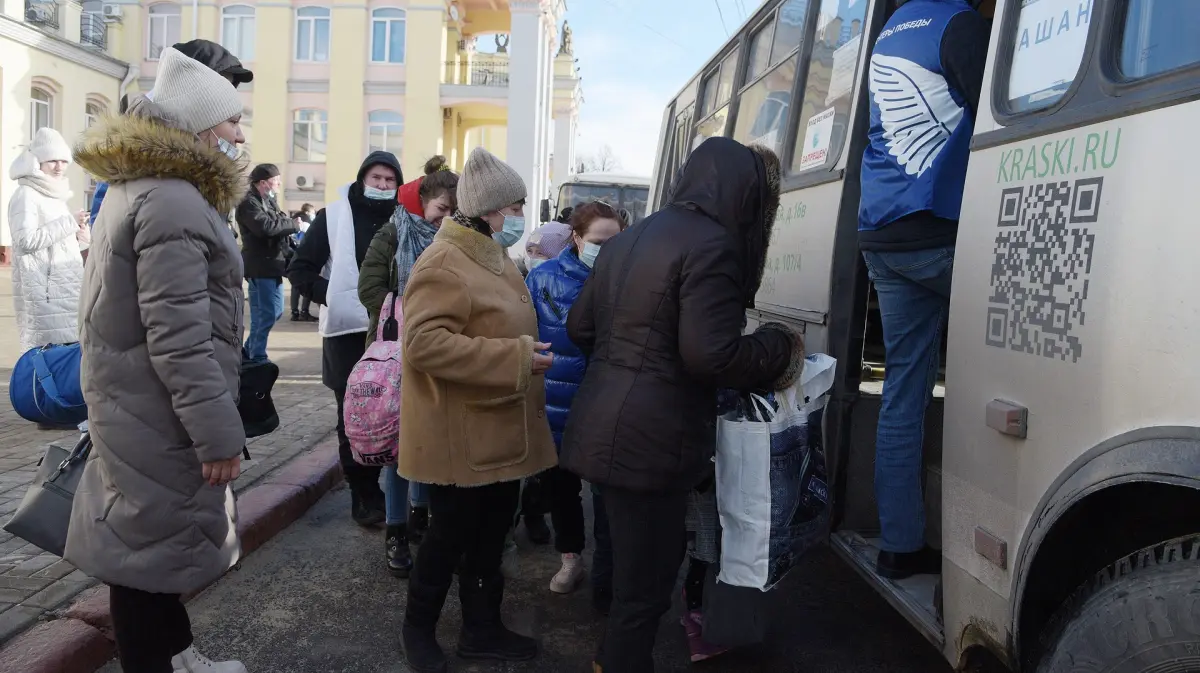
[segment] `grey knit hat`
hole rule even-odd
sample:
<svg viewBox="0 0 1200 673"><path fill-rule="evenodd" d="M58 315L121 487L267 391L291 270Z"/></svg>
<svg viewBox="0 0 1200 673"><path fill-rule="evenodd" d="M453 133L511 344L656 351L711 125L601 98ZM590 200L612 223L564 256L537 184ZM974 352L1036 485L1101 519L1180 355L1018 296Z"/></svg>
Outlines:
<svg viewBox="0 0 1200 673"><path fill-rule="evenodd" d="M198 61L190 58L173 48L167 48L162 51L153 91L153 101L186 131L197 134L243 113L242 102L233 85L224 77Z"/></svg>
<svg viewBox="0 0 1200 673"><path fill-rule="evenodd" d="M523 200L527 197L526 187L520 175L511 167L483 148L477 146L471 153L462 171L457 188L457 200L459 209L466 217L480 217Z"/></svg>

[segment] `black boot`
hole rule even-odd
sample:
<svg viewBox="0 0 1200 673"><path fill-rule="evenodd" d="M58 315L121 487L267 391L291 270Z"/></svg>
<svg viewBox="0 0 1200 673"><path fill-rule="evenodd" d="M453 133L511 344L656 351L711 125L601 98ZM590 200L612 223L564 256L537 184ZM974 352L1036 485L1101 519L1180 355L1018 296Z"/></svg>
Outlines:
<svg viewBox="0 0 1200 673"><path fill-rule="evenodd" d="M919 574L940 574L942 566L941 551L926 546L920 550L913 552L895 552L881 551L877 559L876 572L879 576L894 580L904 579Z"/></svg>
<svg viewBox="0 0 1200 673"><path fill-rule="evenodd" d="M501 603L503 598L504 578L497 572L493 577L483 578L460 575L459 583L462 608L463 624L457 647L457 655L465 659L509 661L526 661L536 657L538 649L537 643L534 639L512 632L503 625L501 618Z"/></svg>
<svg viewBox="0 0 1200 673"><path fill-rule="evenodd" d="M544 545L549 543L551 536L550 530L546 523L544 515L525 515L523 519L527 534L530 541L535 544Z"/></svg>
<svg viewBox="0 0 1200 673"><path fill-rule="evenodd" d="M408 578L413 566L413 562L408 543L405 524L393 526L387 526L385 537L385 544L388 570L391 575L400 578Z"/></svg>
<svg viewBox="0 0 1200 673"><path fill-rule="evenodd" d="M446 657L436 638L436 628L450 584L438 585L430 584L431 569L425 568L424 573L419 566L414 571L408 585L406 608L402 630L402 644L409 668L416 673L444 673L447 669Z"/></svg>
<svg viewBox="0 0 1200 673"><path fill-rule="evenodd" d="M429 514L428 507L424 506L415 506L410 508L408 516L408 531L410 540L416 543L420 542L428 529L429 521Z"/></svg>
<svg viewBox="0 0 1200 673"><path fill-rule="evenodd" d="M292 311L291 317L291 321L298 322L302 320L301 313L298 311Z"/></svg>
<svg viewBox="0 0 1200 673"><path fill-rule="evenodd" d="M385 521L385 512L381 497L376 497L374 493L368 491L365 495L352 487L352 517L355 522L364 527L376 526Z"/></svg>
<svg viewBox="0 0 1200 673"><path fill-rule="evenodd" d="M406 623L402 626L402 644L408 668L415 673L445 673L448 669L447 660L441 647L437 642L435 632L431 630L418 629Z"/></svg>

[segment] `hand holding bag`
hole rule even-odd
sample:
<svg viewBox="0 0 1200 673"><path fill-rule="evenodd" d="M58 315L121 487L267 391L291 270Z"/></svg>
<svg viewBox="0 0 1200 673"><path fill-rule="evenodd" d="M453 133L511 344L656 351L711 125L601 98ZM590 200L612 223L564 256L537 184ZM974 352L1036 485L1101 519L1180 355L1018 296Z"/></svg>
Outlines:
<svg viewBox="0 0 1200 673"><path fill-rule="evenodd" d="M64 552L74 496L92 446L90 433L84 433L73 449L69 451L56 445L50 445L41 461L36 475L14 515L4 526L5 530L45 550L61 557Z"/></svg>

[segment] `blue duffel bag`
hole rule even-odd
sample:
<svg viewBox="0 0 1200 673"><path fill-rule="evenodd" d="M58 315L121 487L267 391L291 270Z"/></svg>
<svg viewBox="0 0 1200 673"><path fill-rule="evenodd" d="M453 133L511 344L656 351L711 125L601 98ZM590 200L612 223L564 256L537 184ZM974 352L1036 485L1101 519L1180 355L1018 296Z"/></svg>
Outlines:
<svg viewBox="0 0 1200 673"><path fill-rule="evenodd" d="M52 344L29 350L20 357L13 369L10 381L10 400L15 411L25 420L48 425L77 425L87 419L87 410L81 387L81 352L80 343Z"/></svg>

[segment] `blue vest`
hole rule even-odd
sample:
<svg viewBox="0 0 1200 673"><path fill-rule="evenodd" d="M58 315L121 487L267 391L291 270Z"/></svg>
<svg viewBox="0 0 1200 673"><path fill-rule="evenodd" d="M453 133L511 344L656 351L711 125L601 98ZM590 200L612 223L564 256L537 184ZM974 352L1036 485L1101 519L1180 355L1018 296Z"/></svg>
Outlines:
<svg viewBox="0 0 1200 673"><path fill-rule="evenodd" d="M875 231L906 215L926 209L942 219L957 220L959 216L973 124L962 95L948 84L942 70L940 54L943 35L952 17L964 11L972 11L964 0L910 0L892 15L875 41L868 77L870 88L870 136L861 167L860 231Z"/></svg>

